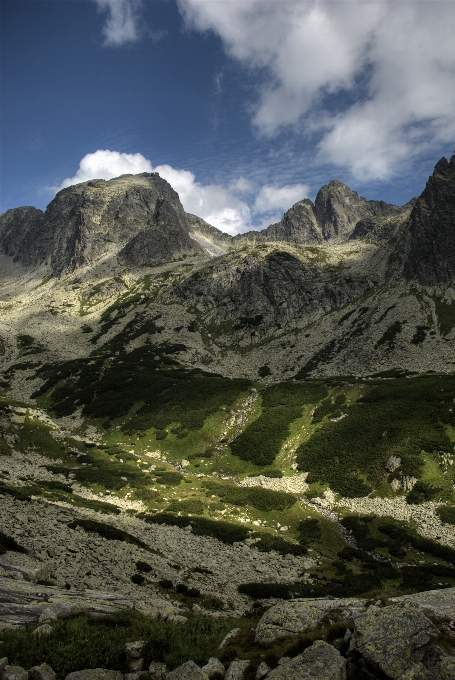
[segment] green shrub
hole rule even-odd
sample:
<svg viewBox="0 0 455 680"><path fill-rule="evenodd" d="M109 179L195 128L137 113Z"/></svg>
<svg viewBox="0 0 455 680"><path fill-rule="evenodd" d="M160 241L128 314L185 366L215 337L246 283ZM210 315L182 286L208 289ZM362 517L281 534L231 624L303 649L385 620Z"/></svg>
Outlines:
<svg viewBox="0 0 455 680"><path fill-rule="evenodd" d="M258 369L258 375L263 378L269 375L271 375L272 372L270 368L267 364L265 364Z"/></svg>
<svg viewBox="0 0 455 680"><path fill-rule="evenodd" d="M45 662L51 666L60 678L66 677L70 672L93 668L107 668L127 673L128 669L124 649L125 643L134 640L148 640L144 653L146 669L152 660L166 663L171 670L192 659L200 666L204 665L210 656L217 656L219 644L233 626L233 620L202 616L198 617L192 616L186 623L180 624L150 618L128 610L104 617L77 616L54 621L52 635L39 637L33 635L33 627L24 630L6 631L2 633L2 654L7 656L10 664L30 668Z"/></svg>
<svg viewBox="0 0 455 680"><path fill-rule="evenodd" d="M441 506L437 509L436 513L439 517L442 522L448 524L455 525L455 507L444 505L446 506Z"/></svg>
<svg viewBox="0 0 455 680"><path fill-rule="evenodd" d="M250 505L261 511L285 510L293 506L297 499L293 494L279 491L274 491L258 487L239 487L229 484L222 484L208 480L202 482L202 487L207 489L213 494L218 495L223 502L241 506Z"/></svg>
<svg viewBox="0 0 455 680"><path fill-rule="evenodd" d="M145 579L143 575L139 574L133 574L131 577L132 584L133 583L137 585L141 585L144 583Z"/></svg>
<svg viewBox="0 0 455 680"><path fill-rule="evenodd" d="M164 513L160 513L153 515L142 515L143 519L149 523L165 524L178 526L183 528L191 524L194 535L201 535L213 537L225 543L229 544L242 541L248 537L248 531L245 527L223 521L218 521L200 517L192 518Z"/></svg>
<svg viewBox="0 0 455 680"><path fill-rule="evenodd" d="M145 562L140 560L136 562L136 567L138 571L144 572L148 573L152 571L152 566Z"/></svg>
<svg viewBox="0 0 455 680"><path fill-rule="evenodd" d="M42 387L34 393L34 398L51 392L52 408L57 415L70 415L82 404L84 415L102 419L126 418L121 430L128 433L140 432L153 428L161 432L171 424L179 423L186 432L201 429L207 417L223 408L231 408L240 395L249 388L251 382L241 379L231 379L196 369L185 369L168 355L185 349L185 345L165 343L158 345L150 343L125 354L122 345L116 348L118 355L112 355L112 348L106 348L106 353L88 359L67 361L43 366L37 370L37 375L45 380ZM143 402L141 408L132 415L133 407L139 402ZM125 345L131 340L129 335L125 340Z"/></svg>
<svg viewBox="0 0 455 680"><path fill-rule="evenodd" d="M168 434L166 430L157 430L155 433L155 439L158 440L162 440L166 439L167 435Z"/></svg>
<svg viewBox="0 0 455 680"><path fill-rule="evenodd" d="M439 490L431 485L423 481L418 481L414 486L412 490L407 494L406 499L407 504L418 504L424 502L429 501L433 499L435 495Z"/></svg>
<svg viewBox="0 0 455 680"><path fill-rule="evenodd" d="M204 505L202 501L194 499L190 499L181 501L175 500L173 501L167 506L166 511L169 512L181 512L187 514L195 514L202 515L204 511Z"/></svg>
<svg viewBox="0 0 455 680"><path fill-rule="evenodd" d="M268 388L262 393L262 413L257 420L253 421L231 444L232 453L243 460L247 460L261 466L273 463L289 433L290 424L302 415L303 406L318 400L327 394L325 386L318 384L281 383Z"/></svg>
<svg viewBox="0 0 455 680"><path fill-rule="evenodd" d="M284 555L290 554L293 555L302 555L307 554L308 550L305 546L293 543L279 536L275 536L265 532L255 532L253 535L254 539L260 537L260 540L254 544L255 548L262 552L267 552L274 551Z"/></svg>
<svg viewBox="0 0 455 680"><path fill-rule="evenodd" d="M299 537L299 541L303 544L307 545L315 542L319 542L322 536L320 521L316 519L305 519L300 521L298 527Z"/></svg>
<svg viewBox="0 0 455 680"><path fill-rule="evenodd" d="M184 477L181 473L173 471L159 472L155 470L155 474L157 478L157 482L164 485L169 486L178 486Z"/></svg>
<svg viewBox="0 0 455 680"><path fill-rule="evenodd" d="M307 481L328 484L335 491L346 497L365 496L380 483L384 475L383 463L392 454L402 457L402 474L420 476L422 468L421 450L429 452L437 451L453 452L453 446L445 431L445 424L455 424L455 415L451 409L455 395L455 382L451 376L420 376L367 383L367 393L348 408L346 417L336 422L323 420L320 428L313 433L308 440L301 444L296 452L299 469L310 473Z"/></svg>

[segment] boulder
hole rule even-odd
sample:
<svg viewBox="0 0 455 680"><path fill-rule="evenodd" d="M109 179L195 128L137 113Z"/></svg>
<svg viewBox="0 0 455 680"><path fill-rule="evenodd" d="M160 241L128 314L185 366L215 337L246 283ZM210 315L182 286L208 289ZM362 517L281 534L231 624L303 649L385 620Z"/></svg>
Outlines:
<svg viewBox="0 0 455 680"><path fill-rule="evenodd" d="M239 633L241 629L237 627L237 628L232 629L225 637L220 644L218 648L220 650L226 645L229 640L233 638Z"/></svg>
<svg viewBox="0 0 455 680"><path fill-rule="evenodd" d="M28 680L28 672L23 668L19 666L11 665L5 665L2 672L1 676L2 680Z"/></svg>
<svg viewBox="0 0 455 680"><path fill-rule="evenodd" d="M168 672L166 664L160 662L152 661L149 667L148 671L150 676L150 680L163 680Z"/></svg>
<svg viewBox="0 0 455 680"><path fill-rule="evenodd" d="M202 667L202 669L208 676L210 680L220 679L224 678L225 674L225 668L221 662L215 657L211 657L205 666Z"/></svg>
<svg viewBox="0 0 455 680"><path fill-rule="evenodd" d="M53 669L46 663L42 663L41 665L35 666L28 670L28 680L56 680L57 675Z"/></svg>
<svg viewBox="0 0 455 680"><path fill-rule="evenodd" d="M417 605L411 603L399 604L381 608L372 605L365 613L354 616L354 630L349 650L359 652L369 665L381 671L394 680L401 680L404 673L421 662L432 638L438 636L438 631Z"/></svg>
<svg viewBox="0 0 455 680"><path fill-rule="evenodd" d="M190 660L177 668L166 675L166 680L208 680L208 676L194 661Z"/></svg>
<svg viewBox="0 0 455 680"><path fill-rule="evenodd" d="M303 653L286 663L281 664L267 675L267 680L346 680L346 661L336 649L322 640L318 640L305 650Z"/></svg>
<svg viewBox="0 0 455 680"><path fill-rule="evenodd" d="M50 624L46 623L33 630L32 634L33 636L39 638L43 636L47 636L53 632L53 628Z"/></svg>
<svg viewBox="0 0 455 680"><path fill-rule="evenodd" d="M422 609L424 613L444 619L455 620L455 588L447 588L443 589L433 590L422 592L391 598L390 601L394 603L400 603L410 602L416 604Z"/></svg>
<svg viewBox="0 0 455 680"><path fill-rule="evenodd" d="M123 674L119 671L110 670L101 668L94 669L85 669L80 671L76 671L71 673L66 676L65 680L123 680Z"/></svg>
<svg viewBox="0 0 455 680"><path fill-rule="evenodd" d="M325 615L333 609L347 610L349 615L364 610L366 601L365 599L352 598L327 600L322 599L296 599L278 604L270 608L261 618L256 628L255 643L269 644L282 637L298 634L319 624Z"/></svg>
<svg viewBox="0 0 455 680"><path fill-rule="evenodd" d="M258 667L256 671L255 678L255 680L261 680L270 672L270 668L269 667L265 662L261 662Z"/></svg>
<svg viewBox="0 0 455 680"><path fill-rule="evenodd" d="M437 647L433 646L432 645L426 653L423 661L429 680L453 680L455 677L455 658L447 654Z"/></svg>
<svg viewBox="0 0 455 680"><path fill-rule="evenodd" d="M225 680L243 680L244 675L246 670L250 663L250 660L233 660L230 664L226 672Z"/></svg>

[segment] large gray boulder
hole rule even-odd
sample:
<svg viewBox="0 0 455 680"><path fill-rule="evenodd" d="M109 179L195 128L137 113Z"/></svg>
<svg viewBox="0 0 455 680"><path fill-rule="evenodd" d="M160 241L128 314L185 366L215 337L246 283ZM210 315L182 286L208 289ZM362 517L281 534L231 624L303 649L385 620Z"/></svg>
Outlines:
<svg viewBox="0 0 455 680"><path fill-rule="evenodd" d="M394 603L400 603L410 602L416 604L422 609L424 613L444 619L455 620L455 588L445 588L447 589L432 590L391 598L390 601Z"/></svg>
<svg viewBox="0 0 455 680"><path fill-rule="evenodd" d="M209 680L208 676L194 661L190 660L169 673L168 673L165 680Z"/></svg>
<svg viewBox="0 0 455 680"><path fill-rule="evenodd" d="M267 680L345 680L346 676L346 661L336 649L322 640L318 640L309 647L303 653L286 663L281 664L267 675Z"/></svg>
<svg viewBox="0 0 455 680"><path fill-rule="evenodd" d="M404 680L404 674L414 668L415 672L423 673L419 666L433 638L437 637L438 631L432 623L415 604L406 603L401 605L397 604L382 608L372 606L364 613L354 617L354 631L351 639L350 650L360 653L367 663L374 668L378 669L394 680Z"/></svg>
<svg viewBox="0 0 455 680"><path fill-rule="evenodd" d="M42 663L41 665L35 666L28 670L28 680L56 680L57 675L53 669L46 663Z"/></svg>
<svg viewBox="0 0 455 680"><path fill-rule="evenodd" d="M230 664L226 672L225 680L242 680L248 666L249 666L250 660L233 660Z"/></svg>
<svg viewBox="0 0 455 680"><path fill-rule="evenodd" d="M28 680L28 673L25 669L20 666L12 665L6 665L3 669L1 673L1 680Z"/></svg>
<svg viewBox="0 0 455 680"><path fill-rule="evenodd" d="M76 671L71 673L66 676L65 680L123 680L123 674L119 671L110 670L101 668L95 669L85 669L80 671Z"/></svg>
<svg viewBox="0 0 455 680"><path fill-rule="evenodd" d="M210 680L219 680L225 677L225 668L218 658L214 657L210 657L206 665L201 668L208 676Z"/></svg>
<svg viewBox="0 0 455 680"><path fill-rule="evenodd" d="M296 599L278 604L272 607L263 615L256 627L255 642L262 644L268 644L280 638L297 634L318 625L326 614L333 609L339 609L346 610L349 615L363 611L367 600L354 598L328 600L322 599Z"/></svg>

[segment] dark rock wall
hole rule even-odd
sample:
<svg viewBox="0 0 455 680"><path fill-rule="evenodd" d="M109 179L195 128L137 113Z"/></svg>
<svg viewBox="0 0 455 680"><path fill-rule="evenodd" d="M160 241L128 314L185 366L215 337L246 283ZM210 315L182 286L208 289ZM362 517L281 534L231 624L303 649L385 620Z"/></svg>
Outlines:
<svg viewBox="0 0 455 680"><path fill-rule="evenodd" d="M416 280L423 285L434 285L445 284L455 279L455 155L448 161L444 157L436 164L433 175L429 179L423 192L414 205L411 214L408 242L408 251L404 269L406 278L410 280Z"/></svg>
<svg viewBox="0 0 455 680"><path fill-rule="evenodd" d="M0 250L26 266L35 265L45 260L49 247L49 240L44 232L44 212L33 207L19 207L7 211L0 216Z"/></svg>

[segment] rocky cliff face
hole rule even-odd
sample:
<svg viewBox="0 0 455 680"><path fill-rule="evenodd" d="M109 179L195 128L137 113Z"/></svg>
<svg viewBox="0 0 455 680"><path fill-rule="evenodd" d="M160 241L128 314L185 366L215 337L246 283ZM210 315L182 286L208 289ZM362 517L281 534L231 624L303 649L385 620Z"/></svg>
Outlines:
<svg viewBox="0 0 455 680"><path fill-rule="evenodd" d="M416 280L423 285L435 285L446 284L454 279L455 275L455 155L448 161L444 157L438 162L422 194L417 200L412 210L408 238L408 253L405 265L405 275L408 280Z"/></svg>
<svg viewBox="0 0 455 680"><path fill-rule="evenodd" d="M44 237L44 215L42 211L32 207L22 207L9 210L0 216L0 250L26 266L37 264L44 260L49 247L48 239Z"/></svg>
<svg viewBox="0 0 455 680"><path fill-rule="evenodd" d="M44 214L32 208L22 208L7 212L0 219L0 243L4 252L26 265L35 265L44 262L49 264L54 275L59 276L90 264L103 255L120 251L126 262L138 266L159 261L168 261L183 254L202 253L202 249L189 235L189 226L177 193L156 173L145 173L138 175L125 175L109 181L95 180L75 185L60 191L49 205Z"/></svg>
<svg viewBox="0 0 455 680"><path fill-rule="evenodd" d="M334 238L346 238L352 235L358 222L368 220L377 217L392 217L397 216L409 210L409 205L399 207L381 201L369 200L362 197L356 192L337 180L333 180L320 189L314 203L309 199L305 199L295 204L283 216L280 222L271 225L261 232L251 231L237 237L235 239L259 242L284 242L298 244L319 244ZM359 231L359 236L365 235Z"/></svg>

